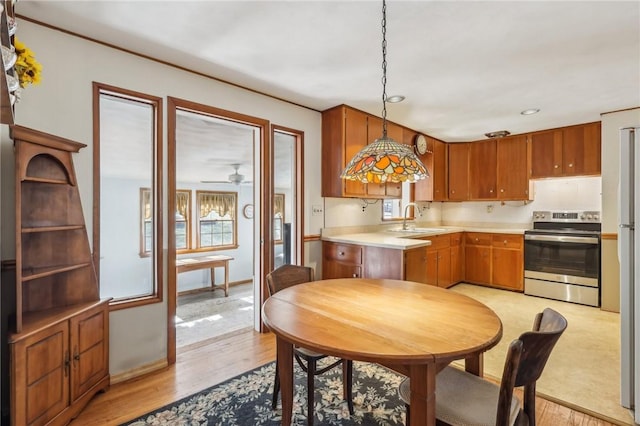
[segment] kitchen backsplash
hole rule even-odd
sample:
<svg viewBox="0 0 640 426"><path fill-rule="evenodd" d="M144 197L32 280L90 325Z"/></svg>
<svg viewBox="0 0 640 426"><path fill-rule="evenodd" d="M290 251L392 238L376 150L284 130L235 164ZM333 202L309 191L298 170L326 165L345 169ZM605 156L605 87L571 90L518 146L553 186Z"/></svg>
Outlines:
<svg viewBox="0 0 640 426"><path fill-rule="evenodd" d="M419 203L423 215L417 219L421 222L438 223L444 225L486 224L490 226L497 224L512 224L517 227L525 226L531 224L532 212L540 210L592 210L601 211L601 177L581 177L579 178L559 178L533 181L534 200L528 203L512 201L502 203L498 201L450 202ZM364 201L356 199L325 198L324 228L381 224L381 201L370 204L363 211Z"/></svg>

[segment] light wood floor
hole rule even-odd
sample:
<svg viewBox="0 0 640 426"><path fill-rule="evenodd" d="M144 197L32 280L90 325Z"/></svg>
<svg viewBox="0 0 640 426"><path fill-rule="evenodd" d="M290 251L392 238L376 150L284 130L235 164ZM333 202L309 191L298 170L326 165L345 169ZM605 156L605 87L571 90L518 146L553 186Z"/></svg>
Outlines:
<svg viewBox="0 0 640 426"><path fill-rule="evenodd" d="M249 331L207 344L192 346L188 350L178 353L178 362L172 366L144 377L113 385L108 392L97 395L71 425L75 426L104 425L118 425L249 370L274 360L275 356L275 337L271 334L261 334ZM610 426L614 424L597 419L555 403L538 398L536 403L537 426L556 426L560 425L583 426Z"/></svg>

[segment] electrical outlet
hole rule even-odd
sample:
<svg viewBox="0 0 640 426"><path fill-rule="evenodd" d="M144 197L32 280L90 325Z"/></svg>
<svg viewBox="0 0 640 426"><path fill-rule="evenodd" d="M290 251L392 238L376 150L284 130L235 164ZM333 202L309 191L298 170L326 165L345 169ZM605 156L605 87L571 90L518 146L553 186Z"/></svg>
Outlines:
<svg viewBox="0 0 640 426"><path fill-rule="evenodd" d="M323 209L321 205L313 205L312 208L312 215L315 216L319 216L323 214Z"/></svg>

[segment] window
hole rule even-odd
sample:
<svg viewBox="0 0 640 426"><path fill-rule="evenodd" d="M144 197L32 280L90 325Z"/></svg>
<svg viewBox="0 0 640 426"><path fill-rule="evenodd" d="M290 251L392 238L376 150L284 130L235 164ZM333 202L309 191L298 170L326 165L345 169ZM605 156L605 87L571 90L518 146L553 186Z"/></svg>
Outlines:
<svg viewBox="0 0 640 426"><path fill-rule="evenodd" d="M98 83L93 83L94 124L94 189L93 222L94 226L93 255L100 284L100 298L112 297L111 309L120 309L150 303L156 303L162 300L162 198L162 183L159 177L162 161L162 98Z"/></svg>
<svg viewBox="0 0 640 426"><path fill-rule="evenodd" d="M197 243L197 248L202 249L228 249L237 247L237 229L236 225L237 209L237 192L225 192L197 191L197 208L198 216L197 230L198 234Z"/></svg>
<svg viewBox="0 0 640 426"><path fill-rule="evenodd" d="M141 228L141 233L140 256L149 256L153 248L153 235L152 207L151 200L152 200L150 188L140 188L140 206Z"/></svg>
<svg viewBox="0 0 640 426"><path fill-rule="evenodd" d="M279 194L275 193L274 196L274 220L273 237L274 243L283 243L283 228L285 208L285 198L284 194Z"/></svg>
<svg viewBox="0 0 640 426"><path fill-rule="evenodd" d="M175 231L176 250L188 250L191 248L190 233L190 220L191 190L176 190Z"/></svg>

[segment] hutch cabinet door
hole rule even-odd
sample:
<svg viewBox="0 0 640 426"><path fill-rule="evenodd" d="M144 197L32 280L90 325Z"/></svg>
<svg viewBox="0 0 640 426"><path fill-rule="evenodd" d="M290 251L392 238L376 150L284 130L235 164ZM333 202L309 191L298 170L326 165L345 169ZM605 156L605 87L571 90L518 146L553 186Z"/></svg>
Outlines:
<svg viewBox="0 0 640 426"><path fill-rule="evenodd" d="M79 398L93 386L105 378L108 374L108 303L102 303L94 308L74 317L70 321L72 358L72 401Z"/></svg>
<svg viewBox="0 0 640 426"><path fill-rule="evenodd" d="M68 407L70 401L69 388L69 338L68 321L63 321L31 335L11 345L12 359L11 386L11 409L12 425L16 426L45 424Z"/></svg>

